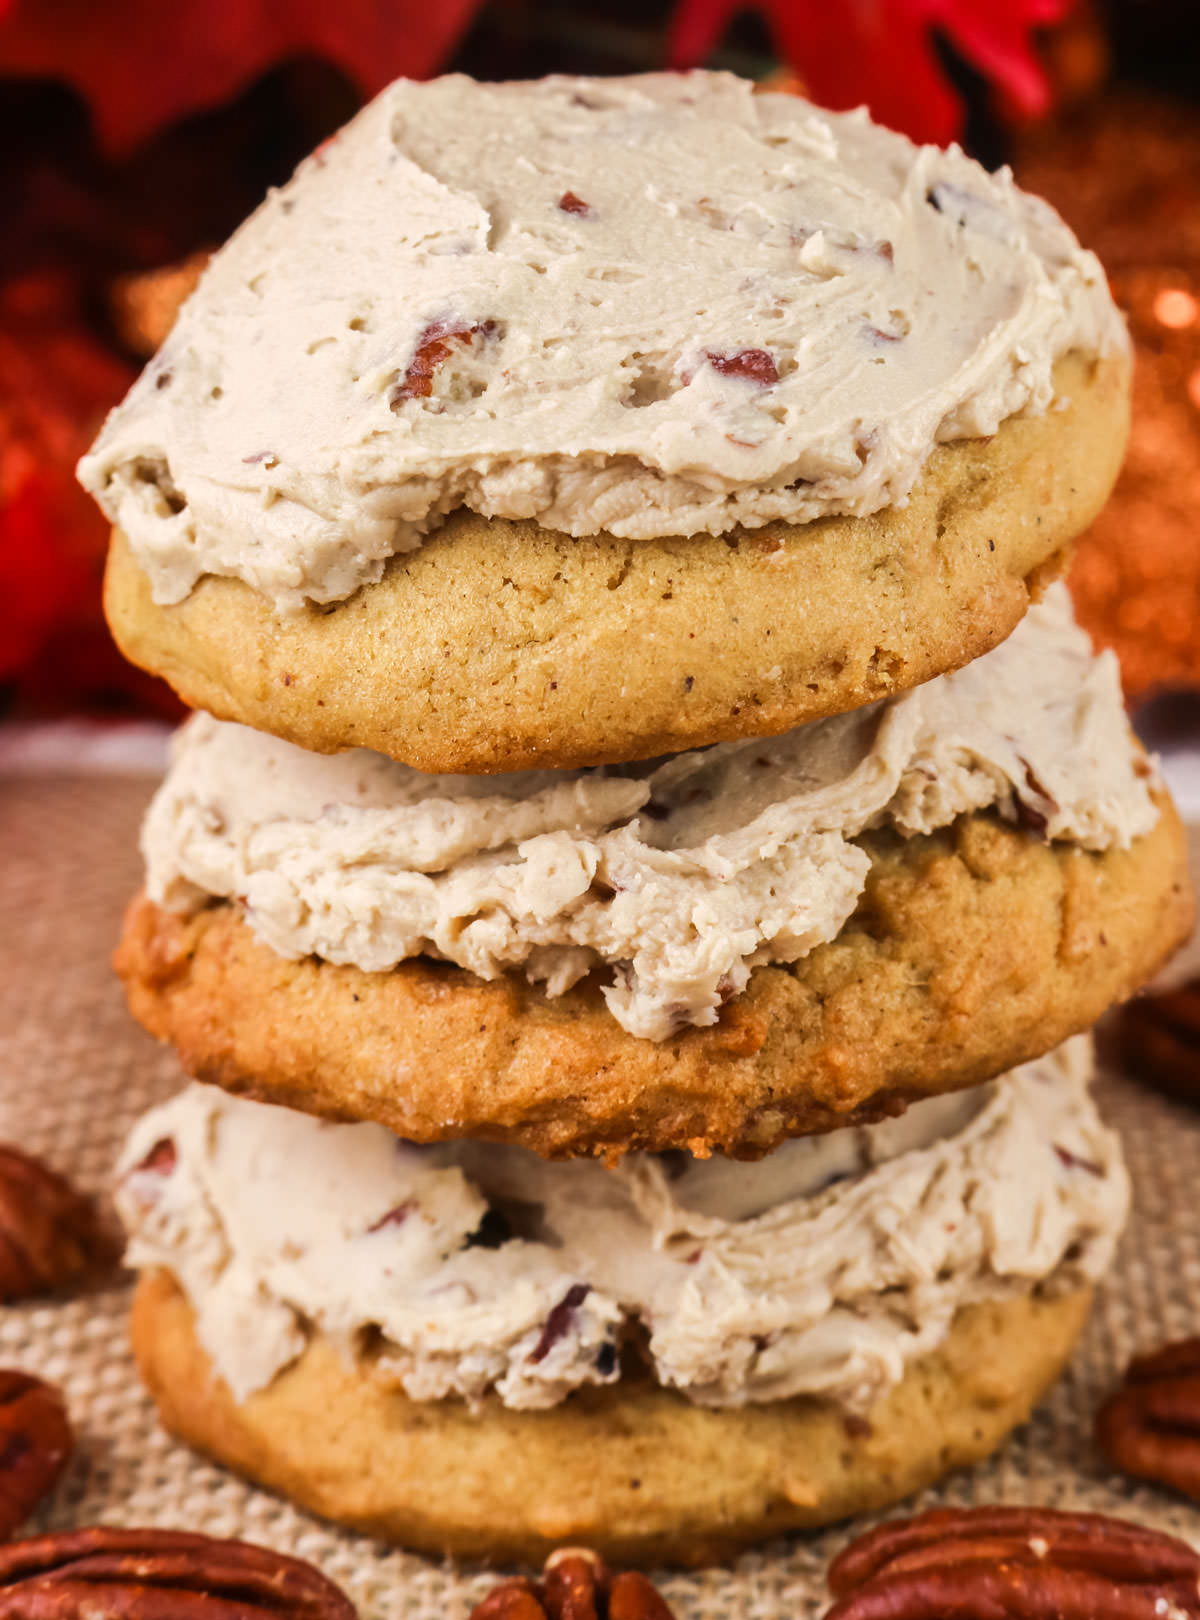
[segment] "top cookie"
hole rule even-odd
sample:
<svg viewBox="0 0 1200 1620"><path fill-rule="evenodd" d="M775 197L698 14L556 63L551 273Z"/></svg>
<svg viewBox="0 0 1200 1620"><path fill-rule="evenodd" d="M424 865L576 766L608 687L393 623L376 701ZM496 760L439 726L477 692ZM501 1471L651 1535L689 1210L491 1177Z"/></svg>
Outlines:
<svg viewBox="0 0 1200 1620"><path fill-rule="evenodd" d="M130 543L115 627L132 652L187 685L189 668L228 691L215 707L321 749L365 743L428 769L583 763L774 729L879 696L977 655L1010 630L1026 602L1022 582L1052 560L1107 493L1122 441L1127 346L1100 268L1050 209L954 150L919 149L859 115L828 114L721 74L481 85L462 78L393 85L271 197L217 257L156 360L110 419L80 472ZM620 583L648 567L665 603L676 574L718 576L727 551L748 553L721 588L776 604L782 618L855 616L854 604L829 593L888 568L896 588L868 628L886 670L845 681L832 623L798 654L786 624L771 648L727 613L728 686L678 734L658 711L678 701L687 631L644 599L632 624ZM553 645L530 689L511 666L547 644L527 623L548 554L566 562L561 619L585 600L600 648L628 647L630 632L665 643L630 687L628 703L568 737L534 697L576 682L590 651ZM273 711L230 638L252 623L254 641L280 636L303 690ZM331 657L318 609L359 607L336 655L356 663L356 695L303 726ZM437 629L451 665L439 682L430 646L400 664L378 647L390 634L408 643L432 595L454 611ZM498 640L502 657L483 679L485 714L465 726L458 646ZM214 614L192 611L206 582L241 582ZM848 578L830 579L830 552L851 553ZM504 581L476 577L490 549ZM601 572L613 605L590 600ZM130 566L146 581L133 607ZM882 542L864 556L857 529Z"/></svg>

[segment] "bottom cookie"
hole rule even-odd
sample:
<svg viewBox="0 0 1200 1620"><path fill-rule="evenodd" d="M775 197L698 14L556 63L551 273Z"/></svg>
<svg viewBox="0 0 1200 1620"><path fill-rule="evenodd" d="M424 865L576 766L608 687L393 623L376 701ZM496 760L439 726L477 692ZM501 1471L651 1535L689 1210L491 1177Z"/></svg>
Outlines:
<svg viewBox="0 0 1200 1620"><path fill-rule="evenodd" d="M711 1564L776 1534L823 1525L895 1503L955 1468L982 1460L1018 1425L1061 1371L1085 1320L1091 1292L1085 1289L1054 1299L1019 1297L964 1307L939 1349L912 1362L902 1380L861 1420L831 1402L808 1398L722 1410L700 1407L649 1382L585 1389L548 1411L514 1411L490 1396L475 1411L460 1401L417 1402L363 1375L320 1337L266 1388L237 1403L196 1339L191 1306L169 1273L143 1276L135 1297L131 1332L138 1364L168 1429L197 1448L315 1513L422 1552L501 1562L536 1562L561 1542L587 1543L621 1563Z"/></svg>

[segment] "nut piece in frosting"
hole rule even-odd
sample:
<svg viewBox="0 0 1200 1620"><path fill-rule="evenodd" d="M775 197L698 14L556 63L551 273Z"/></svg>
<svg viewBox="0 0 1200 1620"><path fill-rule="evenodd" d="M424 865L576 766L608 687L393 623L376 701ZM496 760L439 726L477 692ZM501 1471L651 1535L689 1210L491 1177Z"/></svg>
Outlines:
<svg viewBox="0 0 1200 1620"><path fill-rule="evenodd" d="M624 1357L643 1353L656 1380L704 1406L735 1407L811 1393L862 1411L901 1379L909 1362L940 1344L960 1308L982 1300L1078 1290L1106 1270L1127 1211L1128 1183L1115 1136L1100 1123L1088 1093L1090 1046L1082 1037L986 1087L916 1104L900 1120L792 1140L760 1164L631 1154L613 1171L593 1162L550 1163L524 1150L468 1140L421 1149L372 1124L336 1125L194 1084L136 1125L121 1163L118 1203L129 1232L129 1264L171 1271L192 1303L198 1337L238 1400L265 1386L319 1334L354 1358L369 1338L371 1375L419 1400L496 1396L518 1410L551 1408L578 1387L617 1382Z"/></svg>
<svg viewBox="0 0 1200 1620"><path fill-rule="evenodd" d="M158 903L186 911L215 896L239 899L257 936L284 957L308 955L379 972L421 952L452 961L488 980L518 969L554 997L596 970L612 1016L633 1035L662 1041L689 1025L711 1025L759 963L795 961L837 934L858 903L870 862L854 838L877 826L917 835L988 807L1040 836L1095 849L1126 846L1156 823L1151 770L1129 737L1114 657L1093 654L1063 587L1054 587L1004 644L966 667L889 701L768 738L721 744L642 765L490 776L427 776L364 749L326 757L235 725L197 715L177 739L174 763L142 830L148 892Z"/></svg>
<svg viewBox="0 0 1200 1620"><path fill-rule="evenodd" d="M954 149L919 148L857 114L829 113L722 73L479 84L462 77L393 84L298 169L215 257L163 347L80 464L80 478L126 535L159 603L180 602L203 574L237 576L284 609L346 598L458 508L578 535L680 536L875 511L905 499L936 444L991 433L1008 417L1053 406L1052 365L1070 350L1090 356L1123 352L1127 341L1099 264L1049 207Z"/></svg>

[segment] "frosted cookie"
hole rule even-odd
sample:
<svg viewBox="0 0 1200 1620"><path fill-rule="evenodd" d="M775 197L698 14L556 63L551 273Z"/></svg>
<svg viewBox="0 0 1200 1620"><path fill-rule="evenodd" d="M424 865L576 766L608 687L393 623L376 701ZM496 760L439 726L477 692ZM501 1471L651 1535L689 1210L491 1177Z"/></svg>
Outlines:
<svg viewBox="0 0 1200 1620"><path fill-rule="evenodd" d="M197 716L178 737L174 764L144 823L148 895L131 909L117 960L136 1017L177 1048L191 1074L332 1117L373 1118L415 1141L474 1134L563 1154L677 1146L760 1153L784 1137L894 1110L914 1098L977 1082L1052 1045L1137 988L1186 933L1190 914L1181 828L1126 727L1113 655L1093 656L1058 588L998 650L883 706L811 724L771 741L721 745L636 768L431 779L375 754L315 755L245 729Z"/></svg>
<svg viewBox="0 0 1200 1620"><path fill-rule="evenodd" d="M979 1082L1077 1032L1140 987L1187 934L1192 913L1178 818L1165 800L1161 821L1130 850L1097 854L1047 846L984 815L963 818L949 830L905 841L863 839L872 862L859 906L837 937L793 965L755 967L745 993L723 1010L716 1024L654 1043L621 1030L592 983L553 998L510 975L491 982L421 957L386 973L280 956L258 941L237 907L223 903L182 918L141 897L129 910L116 960L133 1014L152 1034L173 1044L187 1072L236 1092L334 1118L376 1120L418 1141L437 1141L465 1134L525 1145L551 1157L689 1146L754 1157L788 1137L897 1113L910 1101Z"/></svg>
<svg viewBox="0 0 1200 1620"><path fill-rule="evenodd" d="M333 1127L195 1086L139 1121L122 1160L118 1196L133 1265L148 1273L134 1321L138 1358L170 1427L322 1513L433 1551L530 1557L544 1540L585 1539L628 1557L715 1558L739 1543L879 1505L994 1447L1058 1370L1082 1319L1088 1288L1107 1268L1127 1210L1128 1186L1116 1138L1102 1126L1087 1093L1088 1045L1082 1041L987 1088L921 1105L899 1122L790 1144L758 1165L632 1155L614 1172L595 1164L550 1165L521 1150L470 1143L420 1150L371 1125ZM709 1462L720 1447L730 1460L715 1476ZM530 1482L513 1502L512 1476Z"/></svg>
<svg viewBox="0 0 1200 1620"><path fill-rule="evenodd" d="M1021 1422L1061 1372L1082 1328L1090 1299L1086 1291L1054 1299L1016 1298L965 1308L940 1347L919 1358L865 1420L854 1421L819 1397L714 1412L647 1384L584 1392L550 1412L514 1413L489 1399L477 1413L458 1402L418 1403L351 1370L339 1353L319 1337L266 1389L238 1403L196 1337L194 1316L183 1293L163 1274L142 1279L134 1296L133 1335L137 1363L167 1428L186 1443L320 1516L434 1556L537 1564L558 1544L587 1544L624 1563L699 1566L724 1562L752 1543L882 1509L991 1454Z"/></svg>
<svg viewBox="0 0 1200 1620"><path fill-rule="evenodd" d="M213 262L161 351L81 464L81 476L118 527L106 591L111 624L127 655L170 678L189 701L321 751L363 745L429 771L487 771L625 760L751 734L766 735L894 693L975 658L1005 636L1107 495L1125 443L1129 347L1099 265L1048 207L957 152L918 147L856 114L829 114L721 74L481 85L459 78L393 85L264 204Z"/></svg>

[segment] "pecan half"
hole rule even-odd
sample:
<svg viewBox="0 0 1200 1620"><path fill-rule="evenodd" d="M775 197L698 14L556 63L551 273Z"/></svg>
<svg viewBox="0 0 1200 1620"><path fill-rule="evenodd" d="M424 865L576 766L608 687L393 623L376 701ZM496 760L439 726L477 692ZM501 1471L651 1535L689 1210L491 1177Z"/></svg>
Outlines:
<svg viewBox="0 0 1200 1620"><path fill-rule="evenodd" d="M547 1558L541 1581L516 1578L503 1582L484 1597L471 1613L470 1620L674 1620L672 1611L652 1583L642 1574L630 1570L613 1575L598 1554L586 1548L561 1548Z"/></svg>
<svg viewBox="0 0 1200 1620"><path fill-rule="evenodd" d="M11 1535L61 1476L73 1450L73 1436L63 1397L54 1386L21 1371L0 1369L0 1538Z"/></svg>
<svg viewBox="0 0 1200 1620"><path fill-rule="evenodd" d="M293 1620L355 1620L355 1610L341 1590L309 1564L251 1544L168 1530L95 1527L19 1541L0 1547L0 1620L182 1620L252 1620L256 1616L278 1616Z"/></svg>
<svg viewBox="0 0 1200 1620"><path fill-rule="evenodd" d="M1132 1074L1164 1093L1192 1103L1200 1103L1200 978L1194 978L1173 990L1140 996L1122 1007L1117 1020L1115 1038L1121 1062Z"/></svg>
<svg viewBox="0 0 1200 1620"><path fill-rule="evenodd" d="M1200 1617L1200 1556L1184 1541L1117 1518L1031 1507L983 1507L971 1509L941 1509L883 1525L852 1542L832 1564L827 1578L836 1601L824 1620L967 1620L1194 1620Z"/></svg>
<svg viewBox="0 0 1200 1620"><path fill-rule="evenodd" d="M1169 1486L1200 1501L1200 1336L1172 1343L1151 1354L1132 1359L1126 1371L1124 1385L1108 1398L1096 1416L1096 1438L1101 1448L1118 1470Z"/></svg>
<svg viewBox="0 0 1200 1620"><path fill-rule="evenodd" d="M98 1260L112 1258L112 1246L102 1228L93 1202L43 1163L8 1145L0 1145L0 1302L6 1303L51 1291L76 1278Z"/></svg>

